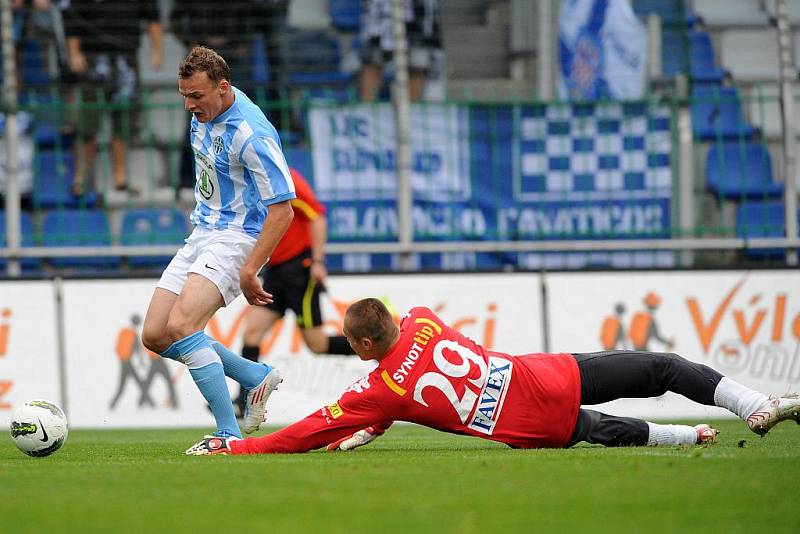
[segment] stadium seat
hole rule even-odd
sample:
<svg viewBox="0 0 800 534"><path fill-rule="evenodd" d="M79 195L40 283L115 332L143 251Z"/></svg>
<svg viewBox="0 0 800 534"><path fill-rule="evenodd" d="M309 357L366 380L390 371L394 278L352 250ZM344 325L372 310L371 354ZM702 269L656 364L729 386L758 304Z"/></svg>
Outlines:
<svg viewBox="0 0 800 534"><path fill-rule="evenodd" d="M672 76L689 70L689 63L688 40L686 32L683 29L677 30L665 28L662 31L662 73L666 76Z"/></svg>
<svg viewBox="0 0 800 534"><path fill-rule="evenodd" d="M181 244L189 232L185 215L178 208L166 209L138 209L126 211L123 216L120 234L121 244L125 246L146 245L162 245ZM172 254L163 256L129 256L130 265L136 267L164 267L172 258Z"/></svg>
<svg viewBox="0 0 800 534"><path fill-rule="evenodd" d="M81 198L74 197L69 191L73 180L75 167L74 154L69 150L39 150L33 162L34 178L33 203L38 207L45 208L70 208L80 206L93 207L97 200L95 192L89 192Z"/></svg>
<svg viewBox="0 0 800 534"><path fill-rule="evenodd" d="M108 219L105 212L97 210L60 210L50 212L45 216L42 225L42 235L43 245L47 247L78 246L87 246L106 247L111 245L111 236ZM118 267L120 263L120 257L73 257L55 258L51 260L54 266L65 268L88 269L110 269Z"/></svg>
<svg viewBox="0 0 800 534"><path fill-rule="evenodd" d="M775 197L783 195L783 184L773 181L771 158L765 146L759 143L724 142L719 144L715 144L710 148L707 159L707 185L712 192L722 198L731 199Z"/></svg>
<svg viewBox="0 0 800 534"><path fill-rule="evenodd" d="M361 6L361 0L331 0L329 5L331 21L333 26L340 31L345 32L356 32L360 29Z"/></svg>
<svg viewBox="0 0 800 534"><path fill-rule="evenodd" d="M53 82L47 70L47 59L45 50L37 39L30 38L23 41L21 48L21 60L20 65L22 82L26 87L39 86L47 86Z"/></svg>
<svg viewBox="0 0 800 534"><path fill-rule="evenodd" d="M736 207L736 234L740 237L782 237L785 233L785 214L783 200L765 202L745 201Z"/></svg>
<svg viewBox="0 0 800 534"><path fill-rule="evenodd" d="M36 146L40 148L48 148L57 147L68 150L73 144L74 135L62 132L61 126L66 119L65 106L56 88L52 86L47 88L29 88L19 94L19 100L20 110L33 117L33 135Z"/></svg>
<svg viewBox="0 0 800 534"><path fill-rule="evenodd" d="M690 57L690 74L693 79L702 82L713 82L720 83L725 73L716 65L715 52L709 34L702 31L695 31L688 34Z"/></svg>
<svg viewBox="0 0 800 534"><path fill-rule="evenodd" d="M636 15L645 20L649 14L655 14L660 17L662 26L669 27L673 26L678 27L684 25L686 13L684 9L684 4L683 0L633 0L631 4Z"/></svg>
<svg viewBox="0 0 800 534"><path fill-rule="evenodd" d="M291 85L338 85L347 84L352 80L353 74L339 71L341 57L339 43L337 39L325 31L299 30L287 32L284 38L285 62L290 73L289 78Z"/></svg>
<svg viewBox="0 0 800 534"><path fill-rule="evenodd" d="M20 214L21 247L30 247L35 246L35 231L32 219L28 212L22 211ZM24 258L20 260L20 264L24 272L29 272L38 270L41 265L41 260L34 258ZM5 211L0 210L0 248L7 247L6 215ZM7 260L0 257L0 275L4 274L7 264Z"/></svg>
<svg viewBox="0 0 800 534"><path fill-rule="evenodd" d="M745 122L742 115L739 96L737 90L731 87L706 87L702 86L694 88L692 96L694 102L691 107L692 125L695 136L701 139L709 140L718 139L751 138L755 132L754 128Z"/></svg>
<svg viewBox="0 0 800 534"><path fill-rule="evenodd" d="M735 215L736 235L742 238L777 237L783 237L785 233L785 208L782 200L773 201L746 201L737 206ZM747 251L748 255L755 258L775 257L783 255L783 249L755 249ZM797 216L800 224L800 209Z"/></svg>

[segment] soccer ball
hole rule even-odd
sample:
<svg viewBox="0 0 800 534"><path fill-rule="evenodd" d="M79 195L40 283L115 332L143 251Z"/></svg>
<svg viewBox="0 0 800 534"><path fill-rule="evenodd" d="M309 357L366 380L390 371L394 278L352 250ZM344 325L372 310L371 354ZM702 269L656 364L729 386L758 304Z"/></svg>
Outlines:
<svg viewBox="0 0 800 534"><path fill-rule="evenodd" d="M65 443L68 433L68 426L65 414L56 404L45 400L30 400L19 407L12 416L10 426L11 437L16 446L23 452L31 456L38 457L47 456L58 450Z"/></svg>

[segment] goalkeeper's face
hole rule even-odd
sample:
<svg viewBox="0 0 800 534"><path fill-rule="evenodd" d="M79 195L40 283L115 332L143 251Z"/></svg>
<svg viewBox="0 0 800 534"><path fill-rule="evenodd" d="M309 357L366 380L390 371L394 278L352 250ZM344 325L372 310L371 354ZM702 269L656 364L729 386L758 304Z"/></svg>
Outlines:
<svg viewBox="0 0 800 534"><path fill-rule="evenodd" d="M179 78L179 91L184 99L185 109L193 114L199 122L207 122L214 119L229 108L233 101L232 89L230 83L224 79L217 83L212 82L204 71L197 71L187 78Z"/></svg>

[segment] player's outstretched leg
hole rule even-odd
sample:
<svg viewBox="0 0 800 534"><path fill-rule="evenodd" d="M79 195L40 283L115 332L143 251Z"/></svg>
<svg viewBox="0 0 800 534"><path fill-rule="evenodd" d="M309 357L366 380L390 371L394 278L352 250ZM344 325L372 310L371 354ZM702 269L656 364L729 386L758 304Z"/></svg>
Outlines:
<svg viewBox="0 0 800 534"><path fill-rule="evenodd" d="M771 399L762 393L748 388L704 365L689 361L673 353L656 353L640 351L610 351L575 355L581 375L581 404L597 404L620 398L643 398L660 396L669 391L675 392L704 405L724 407L746 421L751 430L761 435L765 434L779 422L790 419L800 422L800 396L790 395Z"/></svg>
<svg viewBox="0 0 800 534"><path fill-rule="evenodd" d="M162 356L180 361L186 364L195 383L208 403L215 418L217 426L216 437L242 437L237 423L230 400L223 367L219 356L213 348L202 330L175 342L162 352Z"/></svg>
<svg viewBox="0 0 800 534"><path fill-rule="evenodd" d="M243 418L243 429L245 433L250 434L258 429L264 420L268 398L283 380L278 370L266 364L259 363L246 359L230 350L219 342L212 338L207 336L211 345L220 357L226 375L239 382L244 389L245 397L245 402Z"/></svg>
<svg viewBox="0 0 800 534"><path fill-rule="evenodd" d="M671 446L705 444L712 444L716 442L717 431L706 424L702 424L694 426L682 425L667 425L651 423L640 419L608 415L594 410L580 409L575 429L567 446L571 446L581 441L585 441L592 444L599 444L610 447L627 446Z"/></svg>

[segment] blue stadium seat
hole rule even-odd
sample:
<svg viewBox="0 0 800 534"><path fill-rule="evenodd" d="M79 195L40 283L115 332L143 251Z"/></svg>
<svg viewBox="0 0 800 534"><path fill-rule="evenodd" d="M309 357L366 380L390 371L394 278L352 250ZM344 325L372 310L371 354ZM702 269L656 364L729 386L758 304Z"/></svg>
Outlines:
<svg viewBox="0 0 800 534"><path fill-rule="evenodd" d="M743 238L774 237L783 237L785 233L785 210L783 200L762 202L746 201L737 206L735 221L737 236ZM783 249L755 249L747 251L748 255L755 258L778 257L783 256ZM800 224L800 210L798 210L798 221Z"/></svg>
<svg viewBox="0 0 800 534"><path fill-rule="evenodd" d="M176 208L154 209L139 209L129 210L124 214L120 233L121 244L125 246L142 245L162 245L181 244L189 232L186 216ZM129 256L130 265L136 267L164 267L172 258L172 254L163 256Z"/></svg>
<svg viewBox="0 0 800 534"><path fill-rule="evenodd" d="M732 199L776 197L783 195L783 184L773 181L771 158L765 146L759 143L724 142L720 144L715 144L710 148L707 158L707 183L710 190L721 198Z"/></svg>
<svg viewBox="0 0 800 534"><path fill-rule="evenodd" d="M73 181L75 169L74 153L67 150L56 150L42 149L36 154L33 165L34 179L33 201L36 206L43 208L70 208L80 206L93 207L97 201L97 196L95 192L88 192L81 198L74 197L70 192L71 185Z"/></svg>
<svg viewBox="0 0 800 534"><path fill-rule="evenodd" d="M56 89L52 86L47 88L36 88L20 92L18 101L21 110L34 117L33 126L33 135L36 146L40 148L59 147L63 149L69 149L72 145L74 138L73 134L67 134L61 131L60 126L66 120L65 108Z"/></svg>
<svg viewBox="0 0 800 534"><path fill-rule="evenodd" d="M361 0L330 0L329 11L331 19L332 25L337 29L344 32L356 32L360 29L361 6Z"/></svg>
<svg viewBox="0 0 800 534"><path fill-rule="evenodd" d="M341 57L339 43L335 37L323 31L295 30L287 33L285 37L285 60L289 75L289 82L294 85L336 85L349 84L354 74L339 71Z"/></svg>
<svg viewBox="0 0 800 534"><path fill-rule="evenodd" d="M765 202L745 201L736 207L736 235L740 237L782 237L785 233L785 214L783 200Z"/></svg>
<svg viewBox="0 0 800 534"><path fill-rule="evenodd" d="M21 48L21 63L20 63L22 83L26 86L46 86L53 82L47 70L46 59L46 52L39 41L31 38L23 41Z"/></svg>
<svg viewBox="0 0 800 534"><path fill-rule="evenodd" d="M756 130L744 121L737 89L730 87L702 87L694 87L692 95L693 103L691 107L692 125L695 136L704 140L741 138L750 139Z"/></svg>
<svg viewBox="0 0 800 534"><path fill-rule="evenodd" d="M679 73L689 71L689 61L688 39L685 31L681 30L662 29L662 73L666 76L673 76Z"/></svg>
<svg viewBox="0 0 800 534"><path fill-rule="evenodd" d="M637 16L644 19L651 14L655 14L659 16L661 20L662 26L683 26L686 22L685 17L684 4L683 0L634 0L631 2L633 10Z"/></svg>
<svg viewBox="0 0 800 534"><path fill-rule="evenodd" d="M42 235L43 245L48 247L71 246L111 246L111 236L108 219L105 212L97 210L59 210L50 212L45 216L42 225ZM110 269L117 268L121 262L119 257L99 257L75 257L53 258L52 263L56 267L83 269Z"/></svg>
<svg viewBox="0 0 800 534"><path fill-rule="evenodd" d="M29 213L22 211L20 214L21 246L26 247L30 247L35 246L35 231L32 219ZM24 272L37 271L41 266L41 260L34 258L24 258L19 261ZM0 209L0 248L7 246L6 222L6 212ZM7 262L6 258L0 258L0 276L6 268Z"/></svg>
<svg viewBox="0 0 800 534"><path fill-rule="evenodd" d="M690 57L690 73L693 79L703 82L713 82L718 83L722 81L724 73L716 64L714 49L709 34L703 31L695 31L688 34Z"/></svg>

